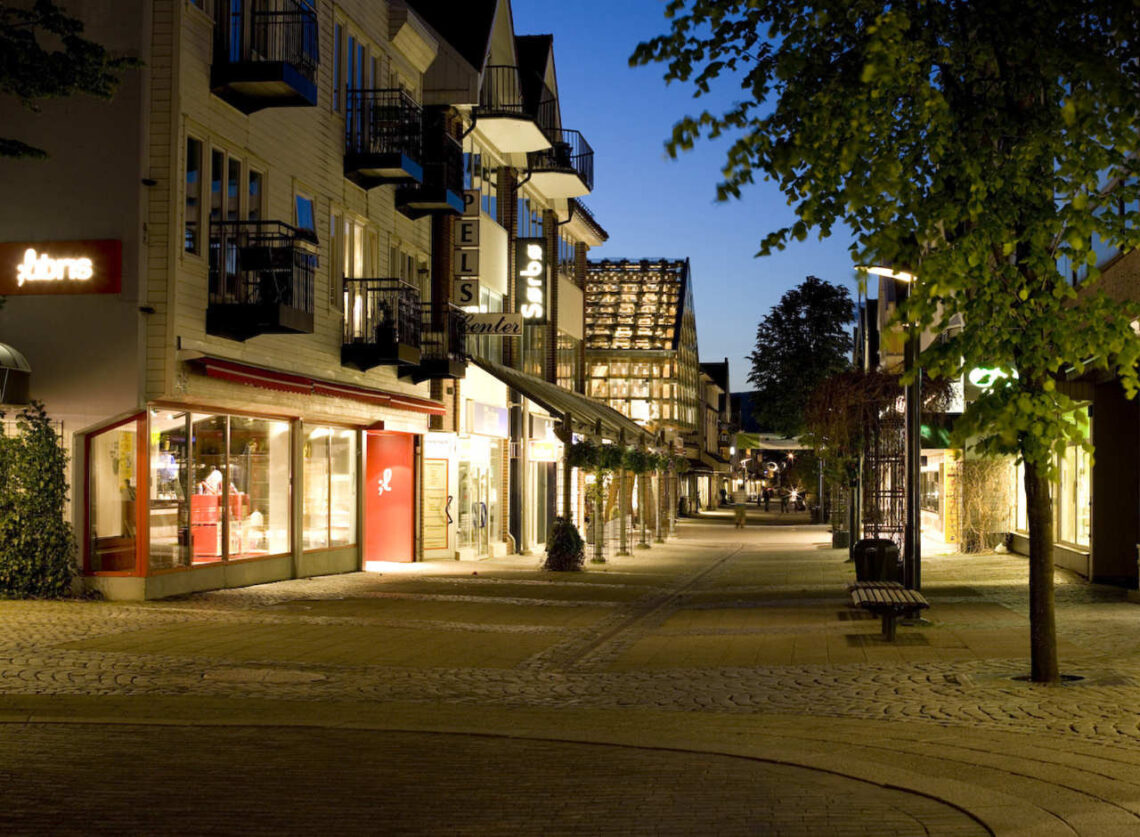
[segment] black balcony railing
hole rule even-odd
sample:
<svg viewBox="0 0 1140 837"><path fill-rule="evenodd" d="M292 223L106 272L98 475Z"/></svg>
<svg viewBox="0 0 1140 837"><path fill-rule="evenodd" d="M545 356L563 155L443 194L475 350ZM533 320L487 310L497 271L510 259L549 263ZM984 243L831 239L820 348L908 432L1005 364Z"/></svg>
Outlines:
<svg viewBox="0 0 1140 837"><path fill-rule="evenodd" d="M240 340L264 333L313 333L314 277L317 265L315 236L279 221L212 221L210 227L210 260L207 332Z"/></svg>
<svg viewBox="0 0 1140 837"><path fill-rule="evenodd" d="M421 308L418 288L395 278L345 278L344 283L344 335L342 347L342 361L344 365L364 370L380 365L415 364L421 360Z"/></svg>
<svg viewBox="0 0 1140 837"><path fill-rule="evenodd" d="M345 119L345 175L367 188L382 183L421 182L423 178L423 115L421 106L403 89L359 90L347 91Z"/></svg>
<svg viewBox="0 0 1140 837"><path fill-rule="evenodd" d="M592 191L594 183L594 151L581 133L575 130L557 128L546 132L552 144L551 148L528 153L528 168L533 172L552 172L576 175L582 182L588 191Z"/></svg>
<svg viewBox="0 0 1140 837"><path fill-rule="evenodd" d="M424 109L423 124L423 183L402 186L396 192L396 205L399 210L410 217L417 218L430 213L443 212L459 215L464 210L463 193L464 177L462 144L447 131L447 121L440 109Z"/></svg>
<svg viewBox="0 0 1140 837"><path fill-rule="evenodd" d="M307 0L218 0L211 85L215 93L247 113L267 107L315 105L317 69L319 61L317 12Z"/></svg>
<svg viewBox="0 0 1140 837"><path fill-rule="evenodd" d="M422 322L421 355L419 366L409 368L408 375L416 382L436 378L461 378L465 375L467 350L466 318L463 310L452 304L435 304L424 302L421 310Z"/></svg>
<svg viewBox="0 0 1140 837"><path fill-rule="evenodd" d="M554 128L555 123L556 103L542 79L536 74L528 74L511 65L489 65L484 68L483 80L480 91L479 104L475 112L477 119L498 118L527 118L534 121L544 132Z"/></svg>

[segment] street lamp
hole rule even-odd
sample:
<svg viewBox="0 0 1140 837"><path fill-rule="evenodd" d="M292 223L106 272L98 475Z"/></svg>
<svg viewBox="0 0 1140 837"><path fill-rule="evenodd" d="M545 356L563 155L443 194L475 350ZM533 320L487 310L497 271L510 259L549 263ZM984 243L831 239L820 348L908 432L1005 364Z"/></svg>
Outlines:
<svg viewBox="0 0 1140 837"><path fill-rule="evenodd" d="M904 584L908 589L921 590L921 546L920 493L921 441L921 370L919 363L921 334L916 323L908 323L904 351L904 370L913 373L913 379L905 389L905 511L903 552ZM894 280L898 303L905 302L912 285L917 283L917 275L909 270L886 264L858 268L869 273Z"/></svg>

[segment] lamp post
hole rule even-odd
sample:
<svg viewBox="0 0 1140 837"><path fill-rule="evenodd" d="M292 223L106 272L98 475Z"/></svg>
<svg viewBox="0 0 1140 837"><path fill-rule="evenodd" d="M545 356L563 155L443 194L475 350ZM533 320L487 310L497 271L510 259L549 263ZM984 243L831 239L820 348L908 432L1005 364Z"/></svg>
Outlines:
<svg viewBox="0 0 1140 837"><path fill-rule="evenodd" d="M904 369L913 374L913 380L905 387L905 510L903 548L904 583L908 589L921 590L921 545L920 492L921 442L921 370L919 364L921 334L917 324L908 322L904 350ZM907 300L911 285L917 282L917 275L904 269L887 265L862 268L870 273L895 280L898 303Z"/></svg>

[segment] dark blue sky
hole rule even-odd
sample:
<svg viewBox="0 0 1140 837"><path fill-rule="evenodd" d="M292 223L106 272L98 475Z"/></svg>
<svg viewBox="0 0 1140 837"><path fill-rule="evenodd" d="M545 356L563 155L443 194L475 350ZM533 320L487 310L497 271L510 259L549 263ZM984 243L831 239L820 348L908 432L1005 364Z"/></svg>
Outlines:
<svg viewBox="0 0 1140 837"><path fill-rule="evenodd" d="M748 356L754 346L756 325L785 292L811 274L846 287L855 295L845 227L820 243L814 235L776 255L759 259L753 257L764 234L792 219L792 212L774 186L762 182L750 188L743 200L717 205L714 194L728 143L702 143L676 160L669 160L662 145L679 117L703 108L704 100L693 100L690 88L664 85L661 65L631 69L627 60L637 43L667 30L663 0L512 0L517 34L553 33L564 126L582 131L595 150L595 191L584 200L611 236L607 244L591 253L596 258L690 257L692 266L701 361L716 361L728 356L731 363L731 385L734 390L747 389ZM719 100L730 103L735 91L728 91Z"/></svg>

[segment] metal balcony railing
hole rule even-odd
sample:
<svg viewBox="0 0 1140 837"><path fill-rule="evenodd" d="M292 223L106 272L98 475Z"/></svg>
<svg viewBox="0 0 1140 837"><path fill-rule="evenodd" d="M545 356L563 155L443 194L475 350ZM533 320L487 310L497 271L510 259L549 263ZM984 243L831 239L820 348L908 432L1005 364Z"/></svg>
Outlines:
<svg viewBox="0 0 1140 837"><path fill-rule="evenodd" d="M381 348L392 348L400 345L421 348L421 314L419 289L397 278L345 278L344 283L345 312L344 344L372 343Z"/></svg>
<svg viewBox="0 0 1140 837"><path fill-rule="evenodd" d="M459 195L463 193L464 176L462 147L458 140L448 135L439 136L433 153L429 152L424 163L424 189L444 189Z"/></svg>
<svg viewBox="0 0 1140 837"><path fill-rule="evenodd" d="M423 145L423 116L421 106L402 88L388 89L356 89L347 91L345 154L374 155L401 153L418 163L422 161Z"/></svg>
<svg viewBox="0 0 1140 837"><path fill-rule="evenodd" d="M291 65L302 77L315 84L319 55L318 23L315 9L306 0L219 0L215 28L215 63L279 63Z"/></svg>
<svg viewBox="0 0 1140 837"><path fill-rule="evenodd" d="M533 171L546 171L572 173L577 174L589 191L593 191L594 179L594 151L581 133L575 130L557 128L545 131L552 144L551 148L528 153L528 168Z"/></svg>
<svg viewBox="0 0 1140 837"><path fill-rule="evenodd" d="M541 78L535 74L525 76L516 65L487 65L484 70L476 118L510 117L517 118L530 118L545 131L553 129L555 124L556 103Z"/></svg>
<svg viewBox="0 0 1140 837"><path fill-rule="evenodd" d="M210 227L209 305L235 305L252 306L279 305L294 308L311 314L314 309L314 278L317 265L317 255L312 234L279 221L212 221Z"/></svg>
<svg viewBox="0 0 1140 837"><path fill-rule="evenodd" d="M422 305L423 324L422 349L422 363L446 361L462 362L466 357L466 341L465 314L459 307L451 304L433 306L430 302Z"/></svg>

